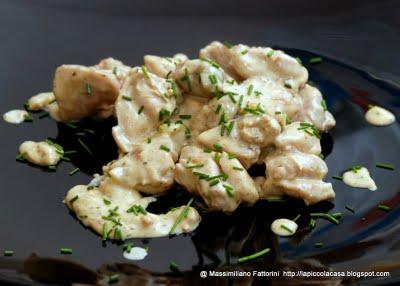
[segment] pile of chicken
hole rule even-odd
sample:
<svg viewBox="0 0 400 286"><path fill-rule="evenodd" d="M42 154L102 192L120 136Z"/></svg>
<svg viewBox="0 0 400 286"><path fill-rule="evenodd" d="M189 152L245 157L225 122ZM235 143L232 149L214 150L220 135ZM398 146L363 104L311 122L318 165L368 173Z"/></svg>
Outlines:
<svg viewBox="0 0 400 286"><path fill-rule="evenodd" d="M75 186L67 194L65 202L83 223L104 236L115 239L138 237L153 237L189 232L195 229L201 220L199 214L194 208L182 206L160 215L148 213L146 208L158 194L168 191L176 182L194 195L202 198L210 210L232 212L242 203L250 205L261 199L286 195L304 200L307 205L334 198L335 194L331 184L322 181L328 170L321 156L320 131L327 131L335 125L334 117L327 111L320 92L308 83L308 72L297 60L281 51L269 48L251 47L240 44L230 47L218 42L213 42L200 51L198 59L191 60L181 53L171 58L146 55L142 67L129 67L111 58L103 60L96 66L62 65L56 70L54 82L54 94L56 101L47 106L51 114L57 120L66 122L79 120L86 117L103 118L115 116L119 123L111 130L119 149L120 157L103 168L104 173L96 184ZM266 176L252 178L247 171L254 164L266 164ZM183 220L177 221L184 211Z"/></svg>

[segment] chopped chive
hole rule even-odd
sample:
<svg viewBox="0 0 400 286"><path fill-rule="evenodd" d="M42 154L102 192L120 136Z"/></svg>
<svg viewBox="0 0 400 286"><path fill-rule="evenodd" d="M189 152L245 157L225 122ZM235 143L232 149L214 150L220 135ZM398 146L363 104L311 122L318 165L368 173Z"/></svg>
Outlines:
<svg viewBox="0 0 400 286"><path fill-rule="evenodd" d="M111 203L111 201L105 198L104 197L103 201L105 205L110 205Z"/></svg>
<svg viewBox="0 0 400 286"><path fill-rule="evenodd" d="M240 108L241 108L243 101L244 97L242 94L239 99L238 106Z"/></svg>
<svg viewBox="0 0 400 286"><path fill-rule="evenodd" d="M209 183L210 188L211 187L212 187L218 184L219 182L219 180L217 179L214 180Z"/></svg>
<svg viewBox="0 0 400 286"><path fill-rule="evenodd" d="M66 122L63 124L72 129L77 129L78 128L74 123L68 122Z"/></svg>
<svg viewBox="0 0 400 286"><path fill-rule="evenodd" d="M325 111L329 110L327 108L326 102L323 98L321 101L321 105L324 111Z"/></svg>
<svg viewBox="0 0 400 286"><path fill-rule="evenodd" d="M270 248L266 248L266 249L260 251L256 253L252 254L248 256L238 258L238 263L243 263L254 260L263 256L269 253L271 249Z"/></svg>
<svg viewBox="0 0 400 286"><path fill-rule="evenodd" d="M249 84L247 91L247 95L249 95L250 96L252 92L254 87L252 83L250 86Z"/></svg>
<svg viewBox="0 0 400 286"><path fill-rule="evenodd" d="M205 58L199 58L200 60L208 63L214 67L218 69L220 68L219 64L218 64L215 62L209 59Z"/></svg>
<svg viewBox="0 0 400 286"><path fill-rule="evenodd" d="M309 59L309 63L312 64L321 63L323 61L322 57L314 57Z"/></svg>
<svg viewBox="0 0 400 286"><path fill-rule="evenodd" d="M139 109L138 112L138 114L141 114L143 112L144 108L143 104Z"/></svg>
<svg viewBox="0 0 400 286"><path fill-rule="evenodd" d="M341 212L335 212L337 213L332 213L331 216L335 218L341 218L342 214Z"/></svg>
<svg viewBox="0 0 400 286"><path fill-rule="evenodd" d="M125 212L129 213L133 213L135 215L144 214L142 215L147 215L147 211L140 205L133 205Z"/></svg>
<svg viewBox="0 0 400 286"><path fill-rule="evenodd" d="M196 164L194 165L186 165L185 168L190 169L200 168L204 166L204 164Z"/></svg>
<svg viewBox="0 0 400 286"><path fill-rule="evenodd" d="M179 115L179 118L183 119L187 119L187 120L192 118L192 115Z"/></svg>
<svg viewBox="0 0 400 286"><path fill-rule="evenodd" d="M180 272L180 269L178 265L175 261L171 261L170 264L170 266L169 267L172 272Z"/></svg>
<svg viewBox="0 0 400 286"><path fill-rule="evenodd" d="M219 113L222 107L221 103L220 105L219 103L218 105L215 112L217 115Z"/></svg>
<svg viewBox="0 0 400 286"><path fill-rule="evenodd" d="M321 136L318 129L316 128L314 124L306 122L301 122L299 127L298 130L301 130L308 134L308 135L316 137L319 139L321 139Z"/></svg>
<svg viewBox="0 0 400 286"><path fill-rule="evenodd" d="M239 171L244 171L244 169L243 168L234 166L233 169Z"/></svg>
<svg viewBox="0 0 400 286"><path fill-rule="evenodd" d="M170 152L170 150L167 146L163 145L160 145L160 150L167 151L165 152Z"/></svg>
<svg viewBox="0 0 400 286"><path fill-rule="evenodd" d="M12 250L4 250L4 256L9 257L13 256L14 255L14 251Z"/></svg>
<svg viewBox="0 0 400 286"><path fill-rule="evenodd" d="M356 165L351 167L347 170L353 171L352 172L356 173L363 167L360 165Z"/></svg>
<svg viewBox="0 0 400 286"><path fill-rule="evenodd" d="M121 229L119 227L115 227L114 230L114 239L117 240L124 240L123 234Z"/></svg>
<svg viewBox="0 0 400 286"><path fill-rule="evenodd" d="M33 122L33 119L31 115L29 114L25 114L24 118L24 122L30 122L28 123Z"/></svg>
<svg viewBox="0 0 400 286"><path fill-rule="evenodd" d="M170 116L171 114L172 113L168 110L164 108L161 108L160 112L159 110L159 121L161 121L166 117Z"/></svg>
<svg viewBox="0 0 400 286"><path fill-rule="evenodd" d="M124 95L123 94L122 98L127 101L132 101L132 97Z"/></svg>
<svg viewBox="0 0 400 286"><path fill-rule="evenodd" d="M147 144L149 144L153 141L152 140L149 136L147 139Z"/></svg>
<svg viewBox="0 0 400 286"><path fill-rule="evenodd" d="M16 157L16 161L23 162L27 161L26 160L24 156L27 154L25 153L19 153Z"/></svg>
<svg viewBox="0 0 400 286"><path fill-rule="evenodd" d="M316 225L316 220L312 218L311 218L309 222L309 225L310 229L314 229Z"/></svg>
<svg viewBox="0 0 400 286"><path fill-rule="evenodd" d="M75 133L76 136L80 136L81 137L86 136L86 133L84 132L79 132Z"/></svg>
<svg viewBox="0 0 400 286"><path fill-rule="evenodd" d="M86 82L85 90L86 88L86 93L89 95L93 94L92 93L92 88L91 84L87 83Z"/></svg>
<svg viewBox="0 0 400 286"><path fill-rule="evenodd" d="M213 147L218 151L222 151L223 150L223 146L219 143L215 143L214 145L213 143Z"/></svg>
<svg viewBox="0 0 400 286"><path fill-rule="evenodd" d="M228 137L231 133L233 129L234 125L235 122L233 121L231 121L226 129L227 131L227 133Z"/></svg>
<svg viewBox="0 0 400 286"><path fill-rule="evenodd" d="M284 229L290 233L294 233L294 231L285 225L283 224L279 226L283 229Z"/></svg>
<svg viewBox="0 0 400 286"><path fill-rule="evenodd" d="M213 85L217 84L217 79L215 75L214 74L210 74L208 77L212 85L213 83Z"/></svg>
<svg viewBox="0 0 400 286"><path fill-rule="evenodd" d="M55 172L57 170L57 166L53 165L51 165L47 167L48 170L52 172Z"/></svg>
<svg viewBox="0 0 400 286"><path fill-rule="evenodd" d="M67 155L71 154L75 154L78 152L75 150L72 150L68 151L64 151L64 154Z"/></svg>
<svg viewBox="0 0 400 286"><path fill-rule="evenodd" d="M219 124L226 123L227 119L226 120L226 115L225 111L223 111L220 117L220 119Z"/></svg>
<svg viewBox="0 0 400 286"><path fill-rule="evenodd" d="M114 274L110 276L109 275L108 282L109 285L117 283L119 280L119 274Z"/></svg>
<svg viewBox="0 0 400 286"><path fill-rule="evenodd" d="M334 179L339 180L343 180L343 177L341 176L337 176L335 175L331 177Z"/></svg>
<svg viewBox="0 0 400 286"><path fill-rule="evenodd" d="M386 211L386 212L390 211L390 207L384 204L379 204L377 207L379 210Z"/></svg>
<svg viewBox="0 0 400 286"><path fill-rule="evenodd" d="M61 254L72 254L72 249L70 248L61 248L60 251Z"/></svg>
<svg viewBox="0 0 400 286"><path fill-rule="evenodd" d="M93 152L88 148L88 147L81 139L77 138L77 140L82 147L91 155L94 156Z"/></svg>
<svg viewBox="0 0 400 286"><path fill-rule="evenodd" d="M185 75L181 78L181 81L186 82L188 90L190 91L188 92L192 92L192 85L191 80L189 76L189 73L187 68L185 68L184 71L185 71Z"/></svg>
<svg viewBox="0 0 400 286"><path fill-rule="evenodd" d="M141 68L142 72L146 78L150 78L149 75L148 71L146 67L147 66L142 65Z"/></svg>
<svg viewBox="0 0 400 286"><path fill-rule="evenodd" d="M79 197L78 195L77 195L73 197L69 202L71 205L80 198Z"/></svg>
<svg viewBox="0 0 400 286"><path fill-rule="evenodd" d="M325 219L337 225L340 224L339 220L332 215L324 213L310 213L310 216L313 218L318 218Z"/></svg>
<svg viewBox="0 0 400 286"><path fill-rule="evenodd" d="M267 55L269 58L272 57L275 51L272 49L267 53Z"/></svg>
<svg viewBox="0 0 400 286"><path fill-rule="evenodd" d="M77 173L77 171L78 173L80 169L78 168L73 169L72 171L70 171L69 175L71 176Z"/></svg>
<svg viewBox="0 0 400 286"><path fill-rule="evenodd" d="M321 242L316 242L314 245L315 248L321 248L325 245Z"/></svg>
<svg viewBox="0 0 400 286"><path fill-rule="evenodd" d="M293 220L295 223L301 216L301 214L298 214Z"/></svg>
<svg viewBox="0 0 400 286"><path fill-rule="evenodd" d="M243 55L247 54L248 52L247 48L246 50L244 50L240 53Z"/></svg>
<svg viewBox="0 0 400 286"><path fill-rule="evenodd" d="M225 41L222 43L226 46L225 47L229 48L229 49L233 47L234 45L228 42L229 41Z"/></svg>
<svg viewBox="0 0 400 286"><path fill-rule="evenodd" d="M230 99L232 102L233 103L235 104L236 102L236 98L235 100L234 95L237 95L233 93L229 93L228 95Z"/></svg>
<svg viewBox="0 0 400 286"><path fill-rule="evenodd" d="M352 206L348 205L346 205L345 208L351 212L354 213L355 211L355 210Z"/></svg>
<svg viewBox="0 0 400 286"><path fill-rule="evenodd" d="M192 198L191 198L188 203L187 203L182 211L179 215L178 217L171 228L169 232L169 234L172 234L175 230L178 225L186 218L189 212L190 205L191 205L194 199Z"/></svg>
<svg viewBox="0 0 400 286"><path fill-rule="evenodd" d="M395 168L393 164L381 163L377 163L376 166L377 168L381 168L389 170L393 170L391 171L395 170Z"/></svg>
<svg viewBox="0 0 400 286"><path fill-rule="evenodd" d="M231 159L235 159L236 157L236 155L232 153L228 153L228 157L231 161Z"/></svg>
<svg viewBox="0 0 400 286"><path fill-rule="evenodd" d="M39 115L39 119L41 119L45 118L49 116L49 112L44 112L43 114Z"/></svg>
<svg viewBox="0 0 400 286"><path fill-rule="evenodd" d="M209 175L204 173L198 172L193 172L194 175L198 177L200 178L198 179L209 179L210 177Z"/></svg>
<svg viewBox="0 0 400 286"><path fill-rule="evenodd" d="M132 244L134 243L127 243L123 245L123 251L127 253L130 253L134 245Z"/></svg>
<svg viewBox="0 0 400 286"><path fill-rule="evenodd" d="M269 202L286 202L288 201L284 199L279 197L271 197L266 199L268 203Z"/></svg>
<svg viewBox="0 0 400 286"><path fill-rule="evenodd" d="M114 75L118 76L116 75L118 75L118 68L116 67L114 67L112 71Z"/></svg>

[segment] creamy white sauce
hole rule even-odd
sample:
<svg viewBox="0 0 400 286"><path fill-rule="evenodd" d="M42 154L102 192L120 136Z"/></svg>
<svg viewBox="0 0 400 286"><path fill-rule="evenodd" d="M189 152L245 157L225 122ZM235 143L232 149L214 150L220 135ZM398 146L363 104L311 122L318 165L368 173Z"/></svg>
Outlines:
<svg viewBox="0 0 400 286"><path fill-rule="evenodd" d="M46 107L55 100L55 96L54 96L53 92L43 92L45 93L40 93L36 95L31 97L28 101L28 109L31 110L35 110L35 111L43 109Z"/></svg>
<svg viewBox="0 0 400 286"><path fill-rule="evenodd" d="M377 189L377 187L374 181L371 177L369 172L367 168L363 167L360 169L355 171L351 170L347 171L343 174L343 182L347 185L351 187L362 188L366 188L372 191L378 190Z"/></svg>
<svg viewBox="0 0 400 286"><path fill-rule="evenodd" d="M3 114L3 119L7 122L13 124L19 124L23 122L28 115L28 112L24 110L12 110Z"/></svg>
<svg viewBox="0 0 400 286"><path fill-rule="evenodd" d="M98 187L100 185L102 178L102 176L96 173L96 174L93 175L93 179L89 182L88 186L91 187Z"/></svg>
<svg viewBox="0 0 400 286"><path fill-rule="evenodd" d="M281 218L273 221L273 223L271 225L271 229L274 234L281 236L290 236L294 234L297 231L298 227L297 223L291 220L285 218Z"/></svg>
<svg viewBox="0 0 400 286"><path fill-rule="evenodd" d="M141 247L132 247L130 250L130 252L124 251L123 254L124 258L128 259L129 260L142 260L148 255L148 251L145 249Z"/></svg>
<svg viewBox="0 0 400 286"><path fill-rule="evenodd" d="M386 126L392 124L396 119L393 113L381 107L377 106L373 106L366 112L365 117L366 121L371 124L377 126Z"/></svg>
<svg viewBox="0 0 400 286"><path fill-rule="evenodd" d="M25 159L31 163L36 165L43 166L50 166L55 165L61 160L61 156L55 147L45 142L26 141L21 144L19 148L19 152L23 157Z"/></svg>

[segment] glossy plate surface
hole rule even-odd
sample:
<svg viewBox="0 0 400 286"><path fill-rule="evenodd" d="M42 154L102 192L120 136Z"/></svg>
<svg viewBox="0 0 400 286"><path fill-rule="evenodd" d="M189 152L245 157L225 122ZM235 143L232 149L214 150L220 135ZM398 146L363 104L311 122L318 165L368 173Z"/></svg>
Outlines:
<svg viewBox="0 0 400 286"><path fill-rule="evenodd" d="M106 276L116 272L120 273L121 285L140 285L148 280L157 285L169 283L201 285L204 281L199 276L199 271L212 269L273 270L365 270L390 271L392 276L388 279L358 280L347 278L342 283L386 284L400 281L400 152L400 126L398 121L389 127L372 127L364 121L364 112L371 103L388 108L400 119L400 87L388 80L323 55L324 62L311 66L307 60L320 54L283 47L278 47L301 59L310 72L310 80L320 89L337 121L337 127L323 137L323 147L329 169L327 180L334 184L337 199L332 203L324 203L308 208L301 203L291 200L283 202L261 202L252 207L243 207L231 215L205 213L200 227L191 235L143 240L135 239L131 241L136 245L149 248L149 255L142 261L133 263L122 258L122 245L108 242L105 246L98 236L81 225L61 202L68 189L75 185L88 182L92 174L100 171L102 165L115 157L115 147L110 136L111 120L102 124L82 123L81 127L95 128L96 134L85 138L87 144L96 153L96 161L76 143L74 131L47 118L39 119L40 114L34 114L34 122L15 126L0 121L1 146L0 177L1 181L0 218L0 250L13 249L14 257L0 257L0 280L23 284L75 282L92 283L96 280L107 284ZM247 38L241 29L237 40L228 32L202 34L201 23L208 25L219 23L196 19L193 24L201 32L198 39L190 41L188 31L181 26L191 24L190 19L132 18L104 13L27 4L24 0L2 6L8 12L17 12L22 26L13 27L14 38L2 37L11 41L2 57L1 80L4 90L0 98L1 112L21 107L26 99L33 94L51 89L51 82L55 66L64 63L93 64L101 58L112 55L131 65L142 64L141 56L147 53L167 55L180 51L194 57L197 50L215 38L264 46L273 44L258 34ZM48 137L56 138L66 149L76 149L80 152L73 157L71 163L62 162L56 172L49 172L14 161L19 145L24 140L42 140ZM350 188L331 177L354 165L363 165L369 169L378 186L378 190L374 192ZM269 228L271 222L278 217L294 217L299 214L300 232L290 239L274 237ZM342 212L341 224L337 226L321 219L311 233L307 228L310 213L315 211ZM156 211L163 211L173 205L187 202L189 197L179 189L175 189L150 207ZM269 247L272 251L260 260L240 266L235 266L237 258ZM179 265L183 275L171 274L169 266L172 259ZM376 168L377 161L396 165L395 171ZM274 285L286 285L300 281L282 278L274 281ZM177 34L167 35L155 29L164 25L170 32L176 28ZM73 248L73 255L59 255L60 247ZM53 27L48 21L57 19L69 25ZM381 203L391 206L390 212L384 212L376 208ZM259 29L266 24L261 21L244 24ZM207 279L211 285L225 284L221 279ZM38 24L28 25L33 18L43 24L37 32ZM73 176L67 174L77 166L82 170ZM132 29L134 35L142 35L140 41L129 36ZM315 242L323 242L324 248L314 248ZM353 206L355 213L345 210L346 205ZM251 284L253 278L244 278L241 282ZM143 32L148 24L153 35ZM333 281L319 280L320 284ZM254 174L264 171L253 169ZM3 30L1 35L9 35Z"/></svg>

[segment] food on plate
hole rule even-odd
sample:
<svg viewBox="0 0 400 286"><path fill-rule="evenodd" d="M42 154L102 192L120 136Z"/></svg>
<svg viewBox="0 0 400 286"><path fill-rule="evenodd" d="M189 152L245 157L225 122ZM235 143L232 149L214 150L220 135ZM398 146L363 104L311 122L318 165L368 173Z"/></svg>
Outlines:
<svg viewBox="0 0 400 286"><path fill-rule="evenodd" d="M395 122L397 120L396 119L393 113L388 110L378 106L371 106L365 114L365 118L367 122L373 125L378 126L386 126L391 124Z"/></svg>
<svg viewBox="0 0 400 286"><path fill-rule="evenodd" d="M103 175L98 175L87 185L78 185L68 191L64 202L81 222L106 239L121 240L138 237L157 237L190 232L197 228L201 220L200 213L192 206L193 198L186 204L160 214L151 213L146 209L161 194L174 190L173 185L178 184L194 197L202 200L208 210L232 213L241 205L252 205L261 200L287 196L302 200L308 205L335 198L332 184L323 181L329 168L321 157L320 132L325 132L335 126L335 121L318 89L308 84L308 71L298 60L279 50L241 45L227 46L219 42L213 42L201 50L198 59L189 59L185 54L178 54L170 58L151 55L144 56L144 65L130 67L112 58L105 59L95 66L61 65L55 72L53 93L39 94L28 101L28 110L45 109L56 120L67 124L87 118L98 120L113 117L117 120L111 132L118 148L119 156L103 167ZM63 158L63 150L45 142L24 143L20 153L30 162L40 165L53 165ZM282 237L296 232L298 226L294 221L282 219L273 223L272 230ZM265 176L252 177L249 171L255 165L266 165ZM132 260L145 256L144 252L133 248Z"/></svg>
<svg viewBox="0 0 400 286"><path fill-rule="evenodd" d="M29 113L25 110L11 110L3 114L3 120L9 123L14 124L19 124L25 121L29 118L30 118Z"/></svg>
<svg viewBox="0 0 400 286"><path fill-rule="evenodd" d="M370 190L373 191L377 190L377 187L374 181L371 177L369 172L367 168L360 166L355 166L346 171L343 175L343 182L348 185L352 187L359 188L365 188Z"/></svg>
<svg viewBox="0 0 400 286"><path fill-rule="evenodd" d="M39 142L29 141L25 141L20 145L19 150L19 156L24 159L33 164L40 166L53 166L57 164L61 159L63 155L63 151L62 147L52 142L46 141Z"/></svg>
<svg viewBox="0 0 400 286"><path fill-rule="evenodd" d="M298 226L296 222L292 220L284 218L280 218L273 221L271 225L271 229L273 233L279 236L290 236L295 234L298 228Z"/></svg>

